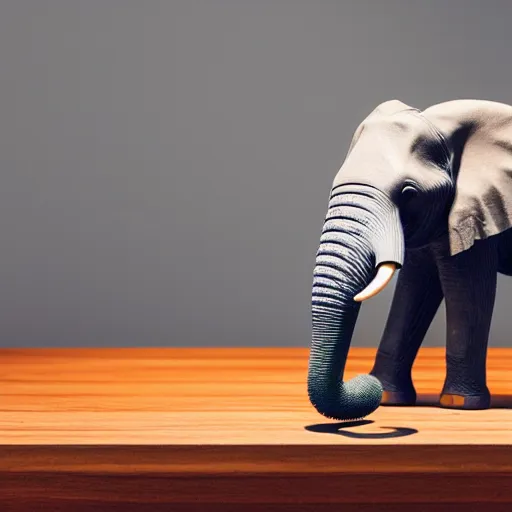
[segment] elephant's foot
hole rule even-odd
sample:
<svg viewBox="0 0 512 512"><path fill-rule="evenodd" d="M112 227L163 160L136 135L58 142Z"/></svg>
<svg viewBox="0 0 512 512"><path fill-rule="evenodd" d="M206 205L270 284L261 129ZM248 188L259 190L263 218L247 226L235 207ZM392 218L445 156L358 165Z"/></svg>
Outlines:
<svg viewBox="0 0 512 512"><path fill-rule="evenodd" d="M451 390L448 392L442 391L439 403L440 407L445 408L468 410L478 410L487 409L490 407L491 397L488 390L480 394L470 394L458 393Z"/></svg>
<svg viewBox="0 0 512 512"><path fill-rule="evenodd" d="M485 380L485 366L482 362L477 369L474 364L467 363L465 359L458 357L447 355L447 372L441 393L439 405L443 407L457 409L472 410L489 409L491 401L491 396Z"/></svg>
<svg viewBox="0 0 512 512"><path fill-rule="evenodd" d="M414 388L404 391L392 391L384 390L381 401L381 405L398 406L411 406L415 405L416 401L416 393Z"/></svg>
<svg viewBox="0 0 512 512"><path fill-rule="evenodd" d="M398 406L411 406L416 404L416 392L411 377L411 369L410 365L406 365L403 361L399 361L379 351L376 358L375 364L370 373L374 376L381 382L383 389L383 393L381 401L381 405Z"/></svg>
<svg viewBox="0 0 512 512"><path fill-rule="evenodd" d="M380 405L399 406L411 406L416 404L416 392L412 382L408 382L392 381L384 377L377 372L372 371L371 375L375 376L381 383L383 388L383 393Z"/></svg>

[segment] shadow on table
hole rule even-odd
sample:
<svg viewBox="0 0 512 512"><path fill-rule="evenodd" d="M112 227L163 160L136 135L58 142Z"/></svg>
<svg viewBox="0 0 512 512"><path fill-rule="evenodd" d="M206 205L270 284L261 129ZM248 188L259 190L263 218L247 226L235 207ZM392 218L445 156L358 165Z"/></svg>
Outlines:
<svg viewBox="0 0 512 512"><path fill-rule="evenodd" d="M375 422L369 420L360 420L356 421L351 421L332 423L325 423L310 425L303 427L310 432L339 435L350 438L361 439L383 439L404 437L418 433L417 429L405 427L380 427L386 429L392 429L392 432L386 432L370 433L346 431L343 429L371 424Z"/></svg>

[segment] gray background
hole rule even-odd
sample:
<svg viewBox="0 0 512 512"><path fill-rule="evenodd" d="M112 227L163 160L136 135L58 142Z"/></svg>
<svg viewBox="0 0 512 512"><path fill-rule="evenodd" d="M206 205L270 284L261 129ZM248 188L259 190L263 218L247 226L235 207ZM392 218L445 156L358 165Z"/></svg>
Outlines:
<svg viewBox="0 0 512 512"><path fill-rule="evenodd" d="M381 101L396 98L420 108L454 98L480 98L512 103L511 1L504 1L219 0L4 0L0 1L0 345L4 346L71 346L310 345L310 291L315 254L326 209L329 190L357 124ZM376 346L382 332L395 282L389 289L363 305L353 345ZM490 345L510 345L512 280L501 276ZM444 313L441 309L428 335L426 345L444 345Z"/></svg>

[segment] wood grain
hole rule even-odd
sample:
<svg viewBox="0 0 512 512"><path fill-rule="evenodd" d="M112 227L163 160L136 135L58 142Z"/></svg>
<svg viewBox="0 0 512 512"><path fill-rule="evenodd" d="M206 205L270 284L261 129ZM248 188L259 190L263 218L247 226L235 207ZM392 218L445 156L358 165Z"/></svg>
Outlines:
<svg viewBox="0 0 512 512"><path fill-rule="evenodd" d="M184 510L302 510L331 510L334 503L344 504L342 510L371 510L377 502L379 510L410 510L411 504L423 510L490 510L512 510L512 349L489 349L488 383L494 397L490 411L462 411L437 408L436 404L445 374L444 349L422 348L412 374L422 405L414 407L382 407L361 422L338 423L320 416L309 403L306 391L308 348L215 348L177 349L147 348L137 349L0 349L0 510L11 512L30 510L106 510ZM375 349L351 349L345 377L370 371Z"/></svg>

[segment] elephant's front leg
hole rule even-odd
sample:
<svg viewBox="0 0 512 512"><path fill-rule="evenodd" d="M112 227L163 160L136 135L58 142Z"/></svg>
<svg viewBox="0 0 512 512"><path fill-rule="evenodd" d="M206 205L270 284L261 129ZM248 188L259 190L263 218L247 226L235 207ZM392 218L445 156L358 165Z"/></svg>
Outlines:
<svg viewBox="0 0 512 512"><path fill-rule="evenodd" d="M462 409L484 409L490 406L490 394L486 384L486 360L488 340L496 293L498 258L497 247L494 239L477 240L471 249L450 257L447 240L434 247L437 257L440 278L445 297L447 326L446 355L447 373L440 400L440 406Z"/></svg>
<svg viewBox="0 0 512 512"><path fill-rule="evenodd" d="M407 251L403 267L400 271L389 315L378 350L374 366L371 373L381 381L384 391L381 403L385 405L413 405L417 399L411 376L412 366L420 346L443 298L443 294L434 257L429 247Z"/></svg>

